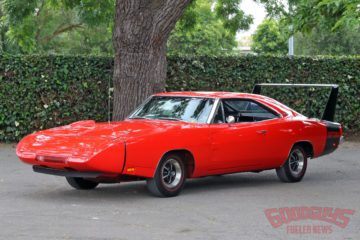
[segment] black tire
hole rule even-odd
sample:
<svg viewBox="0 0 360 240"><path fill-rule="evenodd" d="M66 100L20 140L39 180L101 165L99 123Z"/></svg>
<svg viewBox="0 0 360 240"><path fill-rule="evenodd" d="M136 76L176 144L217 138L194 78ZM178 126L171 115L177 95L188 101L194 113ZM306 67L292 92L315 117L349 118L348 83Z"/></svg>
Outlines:
<svg viewBox="0 0 360 240"><path fill-rule="evenodd" d="M66 177L66 179L70 186L71 186L76 189L81 190L89 190L93 189L97 187L99 183L97 182L92 181L81 178L70 177Z"/></svg>
<svg viewBox="0 0 360 240"><path fill-rule="evenodd" d="M168 154L162 158L159 164L155 173L154 178L147 179L147 187L151 194L160 197L172 197L176 196L180 193L184 186L186 177L185 165L181 157L175 154Z"/></svg>
<svg viewBox="0 0 360 240"><path fill-rule="evenodd" d="M286 182L297 182L301 181L305 174L307 167L307 155L305 151L301 146L297 145L295 145L290 152L290 153L287 160L284 164L284 165L277 169L276 170L277 175L281 181Z"/></svg>

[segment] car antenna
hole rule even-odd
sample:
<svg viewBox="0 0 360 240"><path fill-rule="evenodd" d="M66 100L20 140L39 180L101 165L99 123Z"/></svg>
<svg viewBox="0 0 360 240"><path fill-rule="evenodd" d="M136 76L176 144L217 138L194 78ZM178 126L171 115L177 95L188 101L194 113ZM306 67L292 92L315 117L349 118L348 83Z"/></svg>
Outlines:
<svg viewBox="0 0 360 240"><path fill-rule="evenodd" d="M113 86L111 87L112 76L111 73L109 77L108 75L108 123L110 126L111 120L111 114L112 116L111 109L111 103L112 95L114 88ZM114 129L111 127L112 136L116 136Z"/></svg>
<svg viewBox="0 0 360 240"><path fill-rule="evenodd" d="M113 88L111 88L111 78L109 75L108 80L108 123L112 122L111 121L111 94L113 90Z"/></svg>

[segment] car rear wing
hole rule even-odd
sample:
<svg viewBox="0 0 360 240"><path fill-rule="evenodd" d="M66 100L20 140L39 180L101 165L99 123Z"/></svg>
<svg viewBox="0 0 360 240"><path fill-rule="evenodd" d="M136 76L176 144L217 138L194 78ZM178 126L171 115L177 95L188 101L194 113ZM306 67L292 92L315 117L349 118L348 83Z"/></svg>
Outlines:
<svg viewBox="0 0 360 240"><path fill-rule="evenodd" d="M324 120L330 121L334 121L334 118L337 100L339 86L336 84L292 84L272 83L262 83L260 84L256 84L253 89L253 94L260 94L263 86L285 87L324 87L331 88L331 91L324 111L321 119Z"/></svg>

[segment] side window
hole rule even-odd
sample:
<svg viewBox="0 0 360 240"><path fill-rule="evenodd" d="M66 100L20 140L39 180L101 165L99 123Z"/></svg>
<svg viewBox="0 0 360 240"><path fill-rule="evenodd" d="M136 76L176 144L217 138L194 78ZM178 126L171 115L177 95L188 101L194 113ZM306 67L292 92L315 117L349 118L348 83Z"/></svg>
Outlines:
<svg viewBox="0 0 360 240"><path fill-rule="evenodd" d="M223 101L224 111L225 115L225 119L231 115L235 117L236 122L254 122L278 118L278 114L274 112L270 109L266 107L261 104L251 100L241 99L227 99Z"/></svg>
<svg viewBox="0 0 360 240"><path fill-rule="evenodd" d="M218 123L225 123L224 114L222 102L220 100L220 103L217 110L215 114L213 123L217 124Z"/></svg>
<svg viewBox="0 0 360 240"><path fill-rule="evenodd" d="M259 105L254 102L250 102L249 101L248 106L246 110L248 111L255 112L267 113L268 111L266 109Z"/></svg>

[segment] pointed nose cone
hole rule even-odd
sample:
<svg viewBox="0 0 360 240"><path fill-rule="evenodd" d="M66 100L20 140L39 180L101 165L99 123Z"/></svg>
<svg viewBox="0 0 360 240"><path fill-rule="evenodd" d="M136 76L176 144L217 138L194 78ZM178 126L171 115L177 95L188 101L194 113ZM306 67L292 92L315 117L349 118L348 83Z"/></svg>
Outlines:
<svg viewBox="0 0 360 240"><path fill-rule="evenodd" d="M77 170L93 170L109 172L115 172L120 173L122 169L122 163L124 160L124 152L125 152L123 139L119 136L115 134L113 130L114 126L109 124L97 124L93 121L81 121L65 126L42 131L29 135L21 140L18 145L16 151L17 155L23 162L35 165L42 165L57 168L73 168Z"/></svg>

